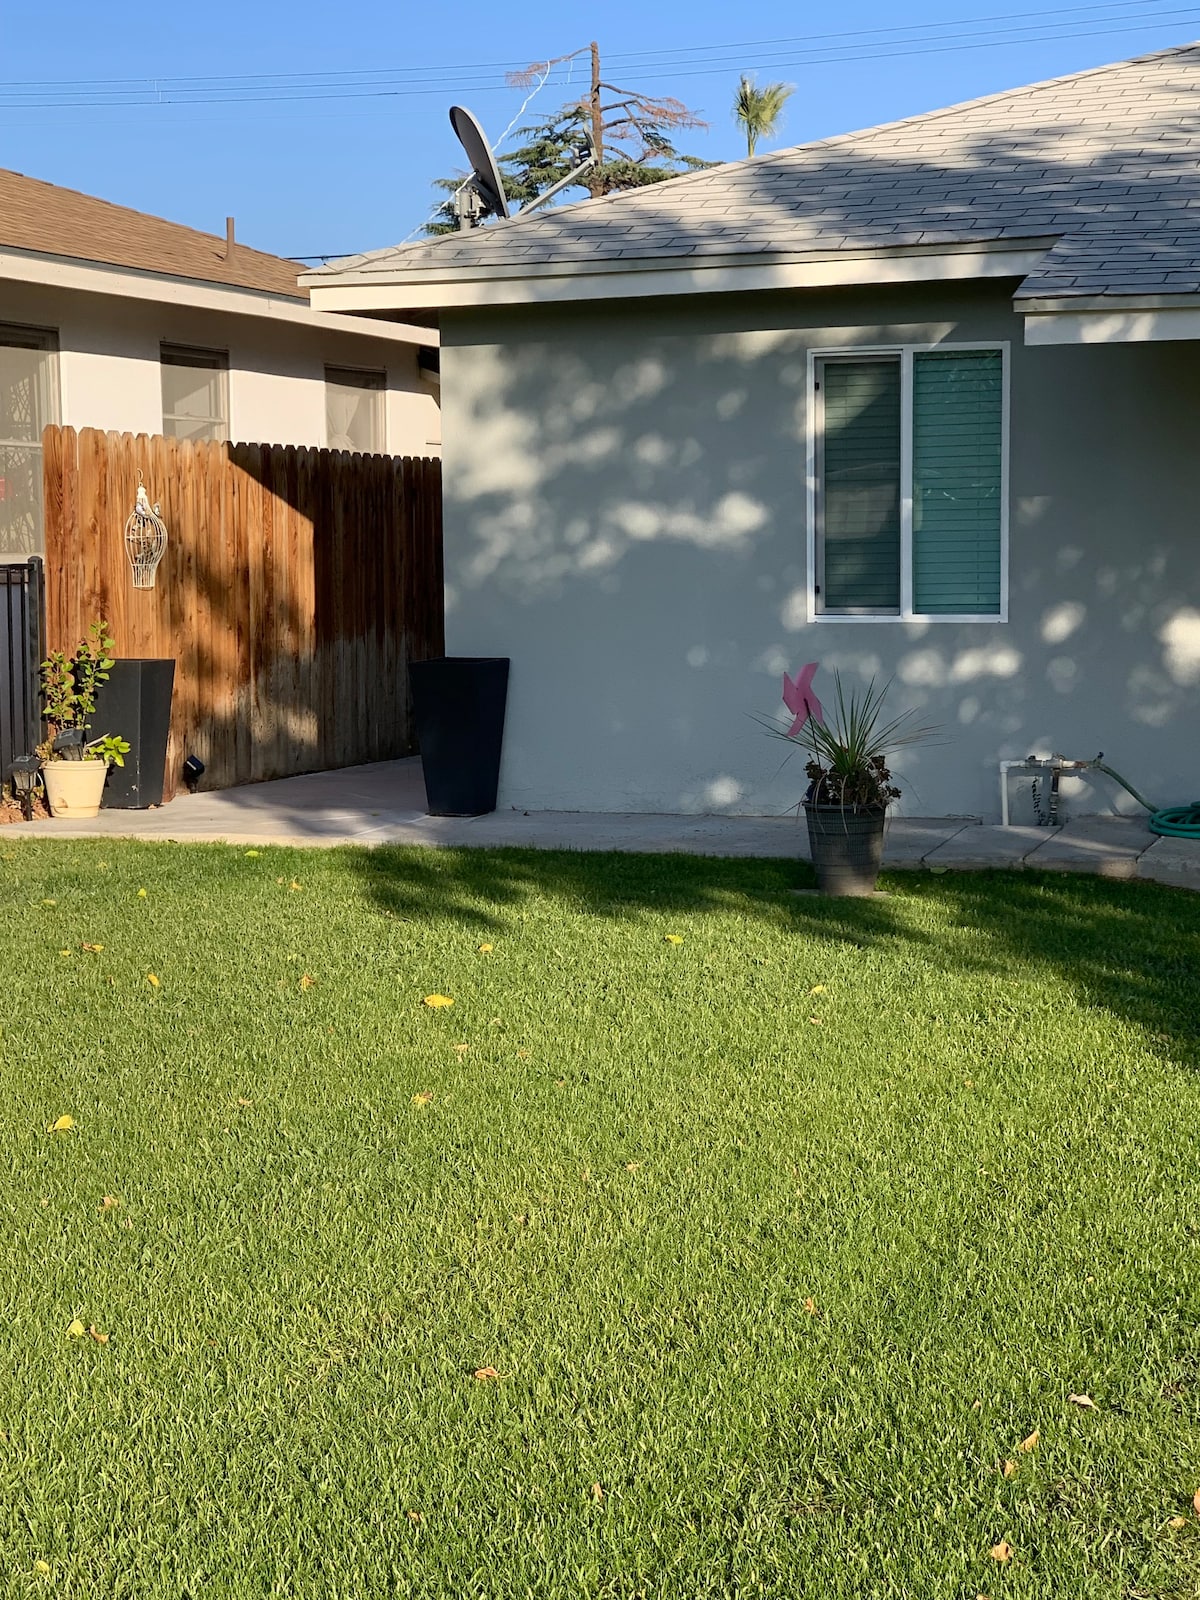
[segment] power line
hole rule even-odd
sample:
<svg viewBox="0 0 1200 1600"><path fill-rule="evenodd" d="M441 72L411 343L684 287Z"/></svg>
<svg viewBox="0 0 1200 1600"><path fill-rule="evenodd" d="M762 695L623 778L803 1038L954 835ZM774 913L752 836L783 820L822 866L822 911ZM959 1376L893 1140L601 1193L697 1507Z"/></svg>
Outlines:
<svg viewBox="0 0 1200 1600"><path fill-rule="evenodd" d="M771 49L770 56L756 58L758 64L779 67L830 64L969 49L986 49L1141 31L1160 26L1180 27L1200 20L1196 5L1161 9L1162 0L1150 0L1156 11L1120 9L1131 0L1105 0L1099 4L960 20L956 23L920 24L650 52L617 54L606 57L609 72L634 81L646 81L648 75L695 76L715 75L744 65L746 52ZM471 67L366 69L327 73L231 75L169 79L85 80L0 85L0 106L23 110L130 109L401 98L417 95L497 92L507 87L492 76L502 65L479 64ZM937 28L966 28L966 32L932 32Z"/></svg>

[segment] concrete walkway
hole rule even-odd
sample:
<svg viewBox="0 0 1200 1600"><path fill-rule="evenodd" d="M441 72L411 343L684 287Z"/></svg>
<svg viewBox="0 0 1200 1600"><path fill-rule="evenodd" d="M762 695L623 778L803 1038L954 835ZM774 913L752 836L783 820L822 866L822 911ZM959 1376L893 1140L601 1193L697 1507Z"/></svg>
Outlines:
<svg viewBox="0 0 1200 1600"><path fill-rule="evenodd" d="M419 757L176 798L170 805L151 811L103 811L95 821L53 820L10 826L3 837L121 837L182 842L217 841L253 845L413 844L451 846L501 846L778 857L807 857L806 829L792 816L777 818L509 811L472 819L433 818L427 815ZM1059 828L985 826L967 819L896 818L889 823L884 861L889 868L970 869L1017 867L1087 872L1118 878L1143 878L1200 890L1200 841L1157 839L1139 818L1095 817L1076 819Z"/></svg>

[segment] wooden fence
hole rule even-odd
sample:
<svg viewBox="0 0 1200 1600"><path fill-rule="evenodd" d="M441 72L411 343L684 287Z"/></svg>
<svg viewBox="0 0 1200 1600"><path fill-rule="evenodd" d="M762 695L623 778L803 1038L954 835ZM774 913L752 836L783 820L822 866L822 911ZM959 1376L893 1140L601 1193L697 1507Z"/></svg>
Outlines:
<svg viewBox="0 0 1200 1600"><path fill-rule="evenodd" d="M44 432L47 640L49 649L72 649L95 617L109 620L119 657L174 657L176 671L166 790L173 795L184 757L192 752L207 765L201 787L212 788L404 755L414 750L407 661L443 654L440 463L435 460L370 456L284 446L201 443L51 426ZM134 505L139 472L169 531L154 589L135 590L124 546L124 525Z"/></svg>

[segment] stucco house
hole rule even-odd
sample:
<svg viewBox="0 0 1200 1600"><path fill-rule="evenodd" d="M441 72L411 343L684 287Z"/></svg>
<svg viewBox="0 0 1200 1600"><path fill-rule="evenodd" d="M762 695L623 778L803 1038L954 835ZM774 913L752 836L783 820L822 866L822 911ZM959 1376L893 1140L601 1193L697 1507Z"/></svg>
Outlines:
<svg viewBox="0 0 1200 1600"><path fill-rule="evenodd" d="M301 264L252 249L237 240L231 219L221 238L8 171L0 171L0 561L22 560L41 549L41 434L47 423L200 439L225 439L425 456L441 453L436 333L398 323L372 323L315 310L297 280Z"/></svg>
<svg viewBox="0 0 1200 1600"><path fill-rule="evenodd" d="M1092 757L1099 751L1161 805L1200 795L1200 45L1183 47L588 203L339 263L304 276L316 308L435 323L441 330L446 442L445 550L448 651L513 658L501 806L777 814L798 801L804 779L754 721L778 708L781 674L810 660L855 682L891 677L893 704L943 726L941 742L912 750L899 765L909 814L999 816L998 762L1036 752ZM1100 779L1063 791L1076 812L1127 804Z"/></svg>

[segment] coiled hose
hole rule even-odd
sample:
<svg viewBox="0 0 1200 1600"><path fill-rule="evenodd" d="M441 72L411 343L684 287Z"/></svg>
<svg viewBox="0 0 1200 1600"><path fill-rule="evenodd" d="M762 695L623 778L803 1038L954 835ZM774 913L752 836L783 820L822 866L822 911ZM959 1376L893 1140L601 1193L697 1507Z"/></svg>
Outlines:
<svg viewBox="0 0 1200 1600"><path fill-rule="evenodd" d="M1158 809L1154 808L1127 780L1113 769L1098 759L1082 764L1103 772L1119 784L1150 813L1148 824L1150 831L1161 836L1200 839L1200 800L1187 805Z"/></svg>

